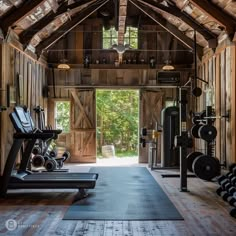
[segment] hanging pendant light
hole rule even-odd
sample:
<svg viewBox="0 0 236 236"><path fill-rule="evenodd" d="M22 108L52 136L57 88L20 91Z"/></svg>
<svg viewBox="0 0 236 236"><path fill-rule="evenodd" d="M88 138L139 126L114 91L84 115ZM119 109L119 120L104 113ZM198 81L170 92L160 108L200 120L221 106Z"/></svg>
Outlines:
<svg viewBox="0 0 236 236"><path fill-rule="evenodd" d="M58 69L65 70L69 70L70 68L71 67L67 64L68 60L66 59L65 58L65 53L63 49L62 55L62 59L61 59L59 64L57 66Z"/></svg>
<svg viewBox="0 0 236 236"><path fill-rule="evenodd" d="M58 64L57 68L60 69L65 70L69 70L70 68L71 67L67 64L65 63L62 63Z"/></svg>
<svg viewBox="0 0 236 236"><path fill-rule="evenodd" d="M166 63L162 68L162 70L167 71L174 70L175 68L172 64L171 66L171 61L170 60L166 60L165 63Z"/></svg>

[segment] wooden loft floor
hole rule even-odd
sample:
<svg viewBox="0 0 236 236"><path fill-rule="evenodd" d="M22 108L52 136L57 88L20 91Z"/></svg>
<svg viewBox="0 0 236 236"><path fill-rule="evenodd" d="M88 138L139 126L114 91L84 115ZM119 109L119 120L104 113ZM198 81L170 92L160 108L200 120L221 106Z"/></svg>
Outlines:
<svg viewBox="0 0 236 236"><path fill-rule="evenodd" d="M45 191L41 191L41 193L21 193L15 198L9 198L0 202L0 235L22 235L26 236L37 235L49 236L58 235L78 235L83 236L87 235L92 236L119 236L123 235L128 236L146 236L171 235L175 236L196 235L196 236L217 235L225 236L230 235L235 235L236 229L236 219L230 217L228 213L230 209L229 205L218 197L215 192L217 185L214 183L205 182L196 178L188 178L188 185L190 192L179 192L178 188L179 184L179 179L175 178L162 178L160 174L172 171L161 170L151 172L154 177L162 187L168 196L180 212L184 218L184 221L76 221L69 220L63 221L62 219L65 212L72 202L75 191L70 191L58 192L54 189L49 193ZM9 232L5 227L5 222L9 219L13 219L17 221L20 226L15 231ZM72 171L88 171L91 165L67 165Z"/></svg>

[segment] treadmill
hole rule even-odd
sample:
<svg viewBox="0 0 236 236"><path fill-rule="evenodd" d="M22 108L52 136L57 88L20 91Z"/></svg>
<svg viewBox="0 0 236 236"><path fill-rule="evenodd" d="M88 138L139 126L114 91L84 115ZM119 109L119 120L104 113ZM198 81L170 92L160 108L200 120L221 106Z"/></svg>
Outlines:
<svg viewBox="0 0 236 236"><path fill-rule="evenodd" d="M74 189L78 189L78 200L88 196L87 195L85 189L91 189L95 188L96 182L98 177L98 173L91 173L55 172L33 173L27 170L26 166L30 159L30 155L25 155L25 153L31 153L32 150L37 139L45 140L57 138L57 132L53 130L44 130L42 131L34 128L30 120L26 109L18 106L14 108L14 111L9 115L16 132L13 137L13 144L8 155L4 169L3 174L1 177L0 196L5 197L8 189ZM17 155L25 141L27 141L22 157L22 161L18 170L16 171L13 170Z"/></svg>

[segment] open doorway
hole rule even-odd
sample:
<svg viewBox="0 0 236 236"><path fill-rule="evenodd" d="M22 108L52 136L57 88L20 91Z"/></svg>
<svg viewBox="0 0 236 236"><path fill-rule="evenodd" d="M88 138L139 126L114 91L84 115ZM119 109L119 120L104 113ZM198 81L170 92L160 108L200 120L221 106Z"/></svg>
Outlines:
<svg viewBox="0 0 236 236"><path fill-rule="evenodd" d="M139 147L138 148L139 140L139 90L114 90L96 89L96 132L97 154L97 162L101 162L111 160L112 162L127 163L127 164L138 163Z"/></svg>

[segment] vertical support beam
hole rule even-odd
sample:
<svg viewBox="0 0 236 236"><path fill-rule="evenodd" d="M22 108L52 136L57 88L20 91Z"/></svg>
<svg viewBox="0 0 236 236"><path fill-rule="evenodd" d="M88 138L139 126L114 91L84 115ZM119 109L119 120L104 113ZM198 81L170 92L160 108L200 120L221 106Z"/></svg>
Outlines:
<svg viewBox="0 0 236 236"><path fill-rule="evenodd" d="M231 46L231 115L230 119L231 123L231 140L232 138L231 144L232 142L231 151L231 158L230 162L235 164L236 160L236 43L235 41L233 46Z"/></svg>
<svg viewBox="0 0 236 236"><path fill-rule="evenodd" d="M6 53L9 51L6 43L3 43L1 46L2 50L1 51L1 59L2 57L0 68L1 66L1 90L2 88L1 95L1 105L6 105L6 92L7 80L9 73L7 69L9 55ZM1 124L1 134L0 132L1 138L1 144L0 142L1 147L0 152L1 150L1 158L0 162L1 170L1 174L2 176L4 166L5 164L7 150L6 149L7 132L8 128L8 121L7 112L3 112L2 114L1 112L1 121L0 126Z"/></svg>
<svg viewBox="0 0 236 236"><path fill-rule="evenodd" d="M220 116L221 114L221 90L220 73L220 54L218 54L216 55L215 66L216 70L215 77L215 108L216 116ZM220 159L221 149L221 144L220 146L221 140L221 123L220 119L216 119L216 121L215 125L217 130L216 145L216 157Z"/></svg>
<svg viewBox="0 0 236 236"><path fill-rule="evenodd" d="M188 191L187 186L187 158L186 160L187 154L187 144L188 140L187 123L187 106L186 108L187 102L187 90L182 88L179 88L179 100L180 104L179 109L179 118L180 124L179 129L179 136L180 134L182 144L181 144L179 149L180 153L179 152L180 158L180 191L185 192L187 192Z"/></svg>
<svg viewBox="0 0 236 236"><path fill-rule="evenodd" d="M235 76L234 78L231 78L231 61L232 63L231 56L231 47L227 47L225 50L225 113L221 115L223 115L227 114L231 109L231 102L232 104L231 95L232 97L231 89L232 91L231 87L232 79L235 80ZM231 137L233 137L231 127L231 123L235 122L235 116L234 119L231 120L227 119L224 118L225 122L226 132L226 153L227 163L231 163L232 161L232 155L231 151L232 147L232 141Z"/></svg>

